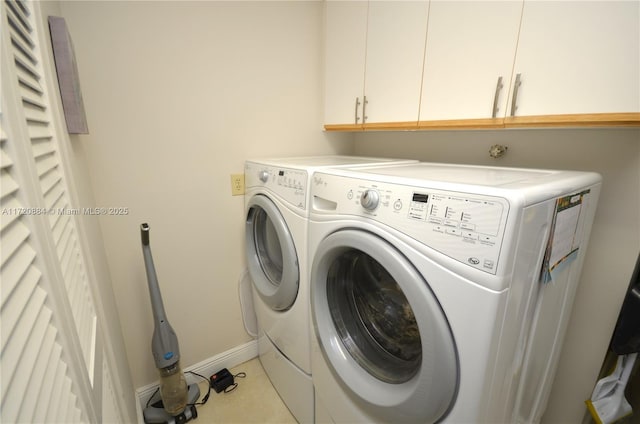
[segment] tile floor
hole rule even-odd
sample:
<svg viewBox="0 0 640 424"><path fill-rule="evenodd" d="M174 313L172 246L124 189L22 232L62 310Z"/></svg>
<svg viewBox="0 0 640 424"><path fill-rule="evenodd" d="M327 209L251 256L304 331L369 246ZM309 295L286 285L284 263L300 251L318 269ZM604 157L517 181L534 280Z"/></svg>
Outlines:
<svg viewBox="0 0 640 424"><path fill-rule="evenodd" d="M236 389L228 393L216 393L212 388L208 403L197 407L198 416L193 424L216 423L263 423L292 424L297 422L281 400L257 358L255 358L229 370L234 375L241 372L246 373L246 377L234 379L239 384ZM207 393L207 382L202 381L199 385L202 396Z"/></svg>

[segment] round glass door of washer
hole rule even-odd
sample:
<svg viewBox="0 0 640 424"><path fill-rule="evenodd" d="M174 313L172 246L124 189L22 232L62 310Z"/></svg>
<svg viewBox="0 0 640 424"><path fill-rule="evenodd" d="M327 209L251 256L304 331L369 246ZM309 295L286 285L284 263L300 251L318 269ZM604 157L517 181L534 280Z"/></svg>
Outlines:
<svg viewBox="0 0 640 424"><path fill-rule="evenodd" d="M275 204L265 195L256 195L248 202L245 228L246 250L246 256L249 272L256 290L264 302L273 310L282 311L289 309L293 304L297 296L299 285L299 270L297 254L292 236L282 215Z"/></svg>
<svg viewBox="0 0 640 424"><path fill-rule="evenodd" d="M434 422L443 417L454 401L458 382L458 364L454 340L442 308L424 278L399 250L381 237L365 231L346 229L327 236L319 245L313 261L311 277L312 314L318 340L325 360L347 387L375 410L373 414L386 420Z"/></svg>

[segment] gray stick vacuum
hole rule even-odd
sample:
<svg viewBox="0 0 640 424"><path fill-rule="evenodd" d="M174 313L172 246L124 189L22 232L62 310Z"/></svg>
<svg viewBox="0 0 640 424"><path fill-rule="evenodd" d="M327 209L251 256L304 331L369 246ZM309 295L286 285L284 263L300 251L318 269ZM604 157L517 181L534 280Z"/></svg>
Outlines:
<svg viewBox="0 0 640 424"><path fill-rule="evenodd" d="M191 384L187 386L186 380L179 363L180 355L177 337L166 316L155 270L149 242L150 226L146 223L142 223L141 228L142 247L155 326L151 345L156 367L158 368L160 376L160 388L151 398L143 411L145 423L150 424L154 423L181 424L198 417L195 404L200 395L198 384Z"/></svg>

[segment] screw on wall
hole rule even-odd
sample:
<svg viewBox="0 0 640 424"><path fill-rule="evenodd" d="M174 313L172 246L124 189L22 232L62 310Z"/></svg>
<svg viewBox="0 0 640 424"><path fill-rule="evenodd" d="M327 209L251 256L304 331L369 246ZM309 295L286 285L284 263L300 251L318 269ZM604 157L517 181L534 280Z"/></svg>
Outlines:
<svg viewBox="0 0 640 424"><path fill-rule="evenodd" d="M492 146L491 146L489 150L489 156L496 159L501 157L504 156L508 148L509 147L502 145L496 144Z"/></svg>

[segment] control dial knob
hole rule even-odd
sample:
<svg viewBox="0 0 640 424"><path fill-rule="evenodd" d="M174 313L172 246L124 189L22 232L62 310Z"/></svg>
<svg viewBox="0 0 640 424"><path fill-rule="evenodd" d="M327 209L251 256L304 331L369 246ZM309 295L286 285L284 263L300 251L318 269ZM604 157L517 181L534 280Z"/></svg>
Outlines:
<svg viewBox="0 0 640 424"><path fill-rule="evenodd" d="M376 190L368 189L363 192L360 199L360 202L363 208L369 211L372 211L376 209L379 203L379 194Z"/></svg>
<svg viewBox="0 0 640 424"><path fill-rule="evenodd" d="M269 177L269 173L265 170L258 172L258 177L261 181L266 183Z"/></svg>

